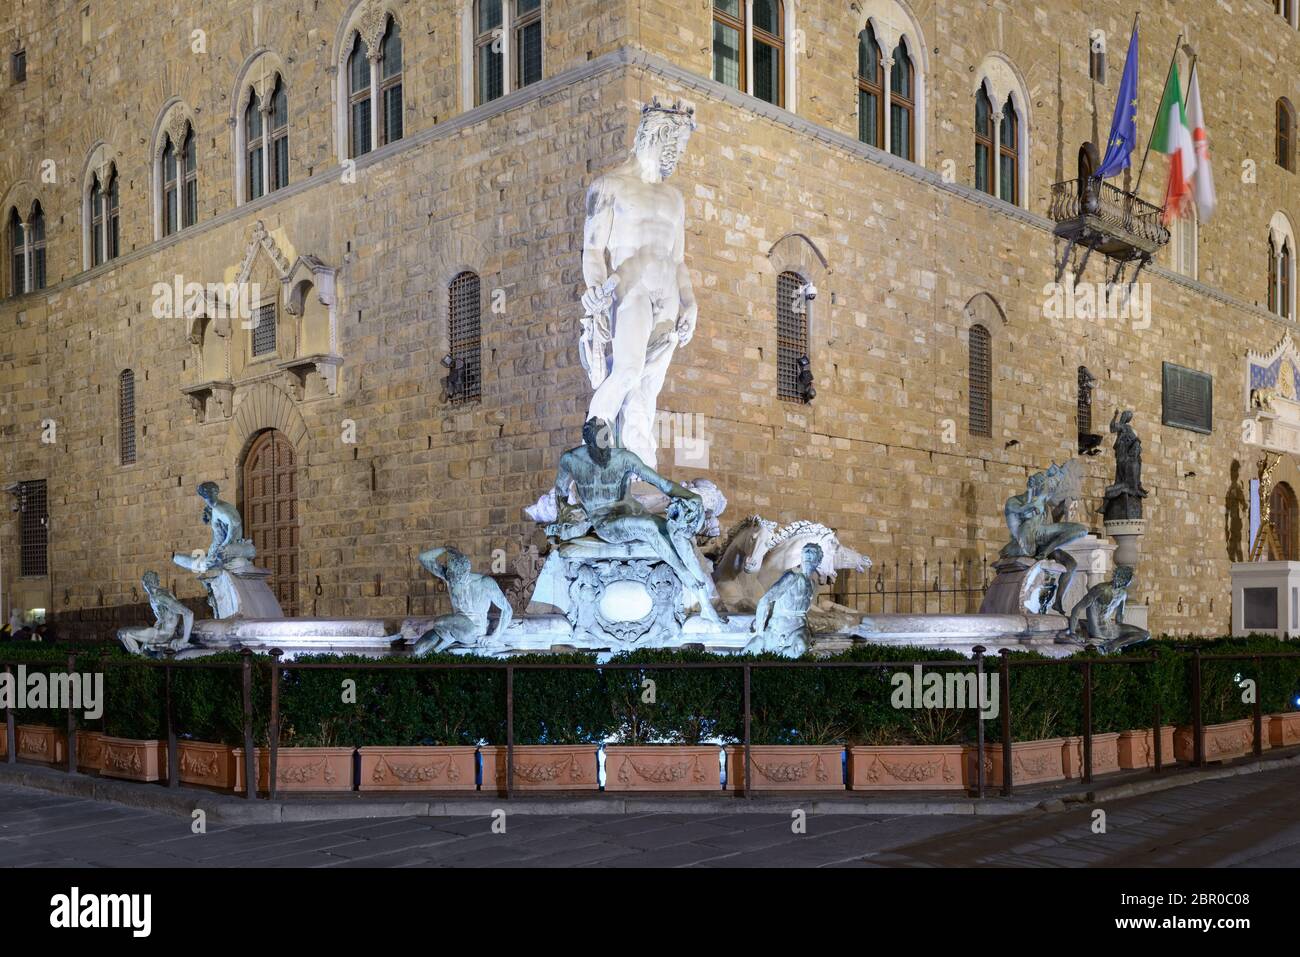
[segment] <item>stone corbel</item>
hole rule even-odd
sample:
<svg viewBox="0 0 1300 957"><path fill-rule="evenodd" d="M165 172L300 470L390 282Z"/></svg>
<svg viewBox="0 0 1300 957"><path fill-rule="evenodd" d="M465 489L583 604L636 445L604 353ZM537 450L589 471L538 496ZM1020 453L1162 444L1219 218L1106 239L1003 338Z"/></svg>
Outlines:
<svg viewBox="0 0 1300 957"><path fill-rule="evenodd" d="M329 354L315 354L277 362L277 366L285 372L291 394L296 400L300 401L307 397L309 379L313 374L318 377L328 395L333 396L337 394L337 380L338 370L344 361L341 356Z"/></svg>
<svg viewBox="0 0 1300 957"><path fill-rule="evenodd" d="M215 417L215 413L219 410L221 418L229 418L232 413L232 400L234 388L231 382L211 381L181 388L181 392L188 397L199 423L203 423Z"/></svg>

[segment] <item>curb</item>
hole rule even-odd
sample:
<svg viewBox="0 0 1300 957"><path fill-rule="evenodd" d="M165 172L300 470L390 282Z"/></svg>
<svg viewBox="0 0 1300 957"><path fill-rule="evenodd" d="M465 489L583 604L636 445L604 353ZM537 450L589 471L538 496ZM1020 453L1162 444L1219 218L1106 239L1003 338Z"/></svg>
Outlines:
<svg viewBox="0 0 1300 957"><path fill-rule="evenodd" d="M74 775L44 765L0 763L0 783L188 818L198 809L205 813L209 822L233 825L407 817L479 817L500 810L522 815L631 815L664 813L692 815L769 814L787 815L796 810L818 815L907 816L930 815L988 817L1071 810L1079 806L1135 797L1207 781L1300 766L1300 754L1266 760L1252 757L1234 765L1172 771L1168 776L1052 795L977 799L944 798L908 800L856 797L849 791L844 798L829 799L823 795L761 795L749 800L727 793L715 797L635 796L536 796L508 800L488 794L420 800L378 799L355 793L351 799L254 800L195 788L171 789L159 785Z"/></svg>

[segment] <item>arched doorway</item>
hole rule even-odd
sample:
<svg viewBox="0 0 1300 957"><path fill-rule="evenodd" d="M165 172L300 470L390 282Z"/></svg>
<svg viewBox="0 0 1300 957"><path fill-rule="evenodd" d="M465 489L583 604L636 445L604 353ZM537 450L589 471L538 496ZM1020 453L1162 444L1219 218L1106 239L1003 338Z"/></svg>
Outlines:
<svg viewBox="0 0 1300 957"><path fill-rule="evenodd" d="M1275 556L1275 560L1295 561L1300 550L1297 546L1298 507L1296 494L1287 482L1279 482L1273 489L1270 495L1270 517L1282 555Z"/></svg>
<svg viewBox="0 0 1300 957"><path fill-rule="evenodd" d="M298 612L298 562L299 528L297 505L296 460L294 445L277 429L267 429L257 434L250 445L241 469L240 506L246 536L252 540L256 549L255 564L273 572L269 583L285 615L294 617Z"/></svg>

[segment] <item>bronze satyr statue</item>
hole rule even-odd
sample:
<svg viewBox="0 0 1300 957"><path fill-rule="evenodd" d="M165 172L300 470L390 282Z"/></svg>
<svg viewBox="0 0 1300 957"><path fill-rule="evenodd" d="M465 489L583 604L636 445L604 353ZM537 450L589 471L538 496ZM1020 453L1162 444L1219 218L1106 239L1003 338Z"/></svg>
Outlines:
<svg viewBox="0 0 1300 957"><path fill-rule="evenodd" d="M166 650L179 650L188 645L194 620L194 613L176 598L171 591L162 586L158 574L151 570L144 573L142 582L155 617L155 624L151 626L122 628L118 632L118 638L126 650L133 654L157 655Z"/></svg>
<svg viewBox="0 0 1300 957"><path fill-rule="evenodd" d="M1142 628L1122 622L1122 615L1127 599L1127 590L1133 579L1134 571L1132 566L1118 565L1111 580L1092 586L1081 600L1070 610L1068 632L1077 637L1080 618L1085 622L1085 635L1089 641L1098 645L1103 652L1108 653L1148 640L1151 634Z"/></svg>
<svg viewBox="0 0 1300 957"><path fill-rule="evenodd" d="M472 647L483 643L488 634L490 607L495 606L501 614L493 638L502 638L512 619L511 605L495 580L488 576L472 572L469 557L449 546L431 548L420 554L419 561L424 568L447 584L453 612L435 619L414 646L413 651L416 655L443 651L455 645Z"/></svg>

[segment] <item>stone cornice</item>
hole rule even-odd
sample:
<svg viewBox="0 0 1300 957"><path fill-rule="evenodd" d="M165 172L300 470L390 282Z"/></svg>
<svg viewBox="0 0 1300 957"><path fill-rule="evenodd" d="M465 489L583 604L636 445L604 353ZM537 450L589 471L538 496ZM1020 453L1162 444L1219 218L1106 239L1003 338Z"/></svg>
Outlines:
<svg viewBox="0 0 1300 957"><path fill-rule="evenodd" d="M527 107L549 96L603 74L630 69L642 70L769 120L798 135L849 154L862 161L918 181L938 191L973 204L1005 218L1037 229L1051 237L1054 226L1051 220L965 185L947 182L934 171L861 143L854 137L823 127L787 110L758 99L636 47L622 47L427 128L376 149L353 162L358 173L397 155L449 138L510 111ZM343 164L333 164L266 195L139 248L92 269L81 272L46 289L3 303L28 301L57 294L93 280L122 265L144 259L196 236L246 218L253 222L281 201L339 180L343 172ZM1295 324L1225 291L1152 263L1145 271L1209 299L1240 310L1289 330Z"/></svg>

